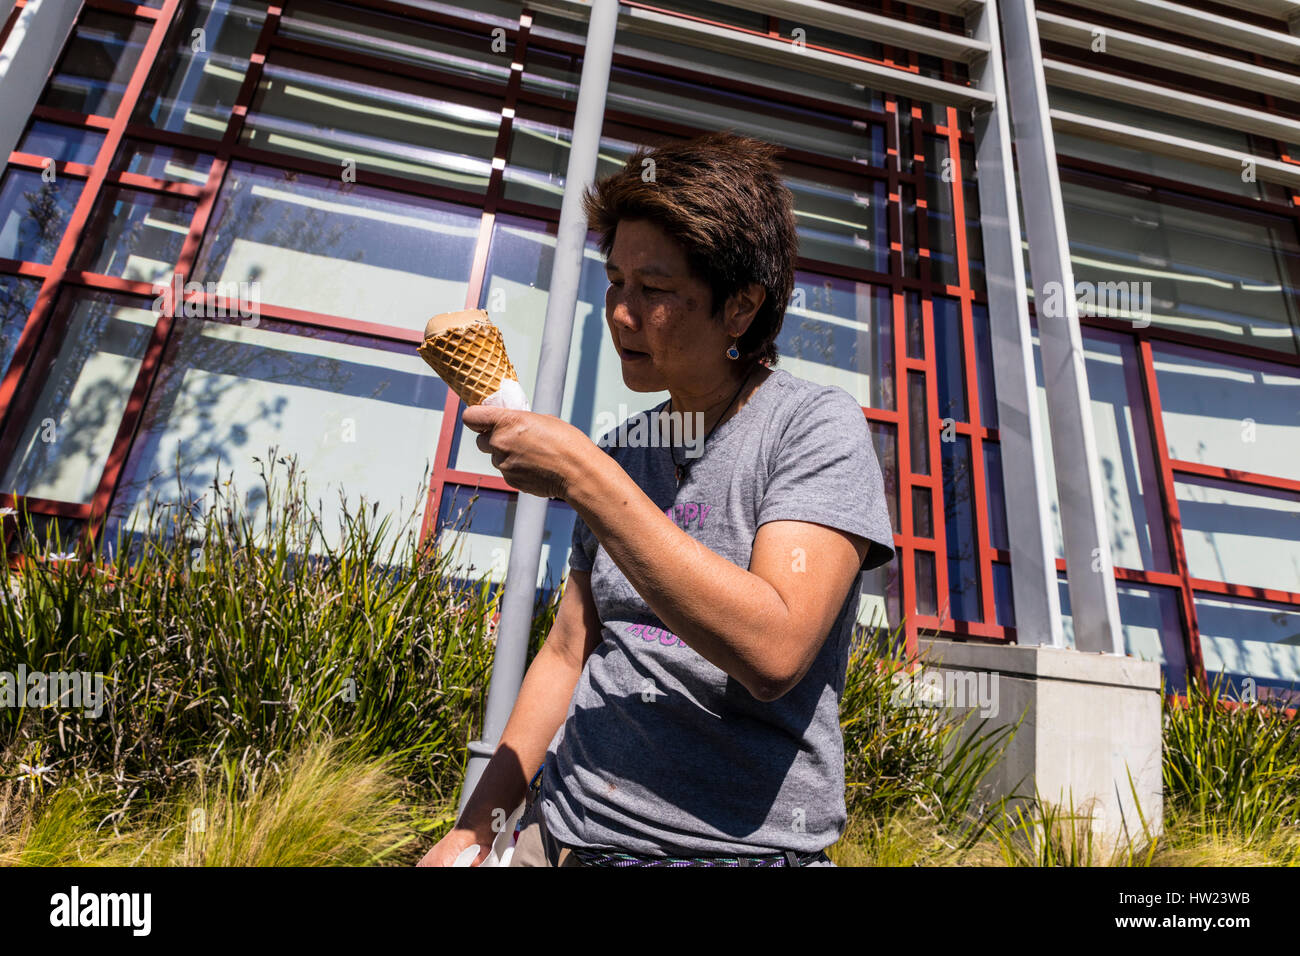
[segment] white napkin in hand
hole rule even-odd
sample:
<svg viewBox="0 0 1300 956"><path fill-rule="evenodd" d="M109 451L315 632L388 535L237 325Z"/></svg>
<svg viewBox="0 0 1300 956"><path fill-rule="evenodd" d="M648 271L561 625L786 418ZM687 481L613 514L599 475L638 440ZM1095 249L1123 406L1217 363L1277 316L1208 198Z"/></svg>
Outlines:
<svg viewBox="0 0 1300 956"><path fill-rule="evenodd" d="M505 822L500 832L496 835L489 853L479 867L508 866L514 852L513 842L515 827L525 808L525 804L521 803ZM477 843L463 850L453 863L452 867L471 867L481 848Z"/></svg>

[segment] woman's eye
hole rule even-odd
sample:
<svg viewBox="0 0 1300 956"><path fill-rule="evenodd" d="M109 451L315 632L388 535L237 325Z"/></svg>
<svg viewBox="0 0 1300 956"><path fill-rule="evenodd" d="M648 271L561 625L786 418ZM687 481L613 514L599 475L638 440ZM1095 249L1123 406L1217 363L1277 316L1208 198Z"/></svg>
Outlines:
<svg viewBox="0 0 1300 956"><path fill-rule="evenodd" d="M665 289L647 287L649 286L643 286L644 291L648 293L661 293L669 291Z"/></svg>

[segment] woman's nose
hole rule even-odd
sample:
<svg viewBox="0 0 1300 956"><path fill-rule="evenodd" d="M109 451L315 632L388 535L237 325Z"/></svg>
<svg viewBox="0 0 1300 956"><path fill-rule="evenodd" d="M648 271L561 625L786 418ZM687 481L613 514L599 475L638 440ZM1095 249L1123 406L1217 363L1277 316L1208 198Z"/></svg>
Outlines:
<svg viewBox="0 0 1300 956"><path fill-rule="evenodd" d="M612 286L607 296L606 309L611 321L630 330L634 330L640 326L639 321L627 304L626 299L620 295L619 296Z"/></svg>

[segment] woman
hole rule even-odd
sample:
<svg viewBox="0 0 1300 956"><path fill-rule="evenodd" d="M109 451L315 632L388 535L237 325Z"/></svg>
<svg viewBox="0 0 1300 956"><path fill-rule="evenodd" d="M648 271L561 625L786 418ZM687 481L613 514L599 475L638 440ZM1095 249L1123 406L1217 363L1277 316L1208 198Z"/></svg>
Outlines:
<svg viewBox="0 0 1300 956"><path fill-rule="evenodd" d="M465 410L464 421L511 485L525 492L565 500L577 511L569 579L546 642L530 666L501 740L457 826L426 855L422 865L447 865L475 842L485 859L497 823L522 801L539 766L544 769L516 847L514 865L831 865L823 852L845 828L843 749L838 712L858 598L858 575L892 558L892 540L881 476L862 411L851 395L773 370L776 340L793 286L797 241L792 203L770 146L724 132L638 154L584 197L586 212L607 260L606 318L628 388L644 392L668 390L670 400L593 444L580 430L549 416L477 406ZM658 440L671 417L683 424L675 445Z"/></svg>

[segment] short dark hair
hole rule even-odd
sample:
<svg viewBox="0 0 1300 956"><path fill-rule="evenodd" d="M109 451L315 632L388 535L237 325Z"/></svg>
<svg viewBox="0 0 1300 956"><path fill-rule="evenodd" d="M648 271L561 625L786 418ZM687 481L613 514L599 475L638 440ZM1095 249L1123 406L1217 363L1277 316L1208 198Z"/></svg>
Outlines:
<svg viewBox="0 0 1300 956"><path fill-rule="evenodd" d="M620 220L647 220L660 227L684 248L692 271L712 288L711 314L733 294L754 282L764 287L766 298L737 346L745 363L777 364L776 342L793 288L798 243L791 192L782 180L774 145L728 132L715 132L686 141L636 149L623 169L589 187L582 200L590 229L598 233L600 250L607 259L612 249L616 228Z"/></svg>

